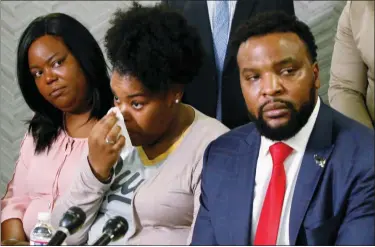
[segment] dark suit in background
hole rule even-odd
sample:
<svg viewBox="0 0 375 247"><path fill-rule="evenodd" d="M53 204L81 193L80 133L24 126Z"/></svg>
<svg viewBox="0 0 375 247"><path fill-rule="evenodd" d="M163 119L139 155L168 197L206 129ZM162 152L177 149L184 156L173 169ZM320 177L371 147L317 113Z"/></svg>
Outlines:
<svg viewBox="0 0 375 247"><path fill-rule="evenodd" d="M217 105L218 91L218 85L213 40L210 23L207 1L187 0L162 0L171 7L180 11L191 25L196 27L202 39L202 43L206 53L206 55L200 72L193 82L186 87L183 99L184 102L193 106L205 114L215 118ZM222 78L222 122L230 128L233 128L250 122L240 86L239 75L236 58L236 53L228 46L225 57ZM230 30L229 43L232 35L240 23L259 13L269 11L278 10L282 10L288 14L294 15L294 9L293 0L237 0L236 6Z"/></svg>

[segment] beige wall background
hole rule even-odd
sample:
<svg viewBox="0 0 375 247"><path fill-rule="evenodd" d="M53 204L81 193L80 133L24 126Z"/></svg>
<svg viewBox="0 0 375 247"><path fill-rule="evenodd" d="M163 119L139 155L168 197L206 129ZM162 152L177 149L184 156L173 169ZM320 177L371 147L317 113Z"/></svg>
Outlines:
<svg viewBox="0 0 375 247"><path fill-rule="evenodd" d="M1 1L1 52L0 109L0 197L5 193L7 184L12 177L14 169L15 163L18 157L20 142L26 130L25 120L29 119L32 115L32 113L25 103L23 99L17 84L15 67L16 61L16 51L19 37L31 20L38 16L53 12L61 12L69 14L73 16L83 23L92 33L103 49L103 38L108 25L108 20L112 12L117 8L126 8L132 2L128 1ZM324 101L327 102L327 83L329 79L329 70L337 21L345 2L346 1L295 1L295 7L296 15L310 26L316 38L317 44L319 48L318 54L318 58L321 70L322 87L319 92ZM142 4L147 5L155 4L158 1L141 1Z"/></svg>

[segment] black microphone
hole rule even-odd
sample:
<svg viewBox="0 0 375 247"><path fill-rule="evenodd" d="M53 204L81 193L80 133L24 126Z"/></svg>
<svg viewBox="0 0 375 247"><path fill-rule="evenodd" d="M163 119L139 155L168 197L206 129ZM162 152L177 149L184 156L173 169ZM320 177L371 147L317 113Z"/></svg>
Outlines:
<svg viewBox="0 0 375 247"><path fill-rule="evenodd" d="M66 212L64 214L62 218L59 223L59 228L57 231L48 243L47 245L52 246L57 246L62 244L67 237L69 235L73 234L78 231L78 229L82 226L86 219L86 215L82 209L78 207L73 206Z"/></svg>
<svg viewBox="0 0 375 247"><path fill-rule="evenodd" d="M116 241L125 236L125 235L128 230L128 223L125 218L124 218L120 216L117 216L113 218L108 220L105 224L102 231L103 235L92 245L95 246L103 246L107 245L112 241Z"/></svg>

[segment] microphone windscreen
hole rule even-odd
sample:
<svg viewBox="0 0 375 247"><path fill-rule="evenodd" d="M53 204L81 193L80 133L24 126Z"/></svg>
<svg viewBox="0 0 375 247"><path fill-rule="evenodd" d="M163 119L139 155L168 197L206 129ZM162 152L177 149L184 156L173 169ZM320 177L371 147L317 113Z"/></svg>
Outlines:
<svg viewBox="0 0 375 247"><path fill-rule="evenodd" d="M103 228L103 233L106 233L112 237L111 241L116 241L124 236L128 230L128 223L125 218L124 218L120 216L117 216L113 218L108 220Z"/></svg>
<svg viewBox="0 0 375 247"><path fill-rule="evenodd" d="M81 208L73 206L75 207L68 208L70 209L65 213L60 221L59 226L67 229L68 230L70 234L73 234L82 226L86 219L86 214Z"/></svg>

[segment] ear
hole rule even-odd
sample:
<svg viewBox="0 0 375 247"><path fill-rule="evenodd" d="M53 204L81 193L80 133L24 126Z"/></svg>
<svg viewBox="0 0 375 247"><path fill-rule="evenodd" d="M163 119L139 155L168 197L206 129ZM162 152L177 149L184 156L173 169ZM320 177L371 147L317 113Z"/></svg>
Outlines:
<svg viewBox="0 0 375 247"><path fill-rule="evenodd" d="M318 63L316 62L312 65L313 71L313 79L315 88L318 89L320 88L320 83L319 72L320 72Z"/></svg>
<svg viewBox="0 0 375 247"><path fill-rule="evenodd" d="M171 108L172 107L177 104L181 102L183 95L183 90L184 88L182 84L174 84L176 85L172 85L168 93L167 100L168 100L168 104Z"/></svg>

